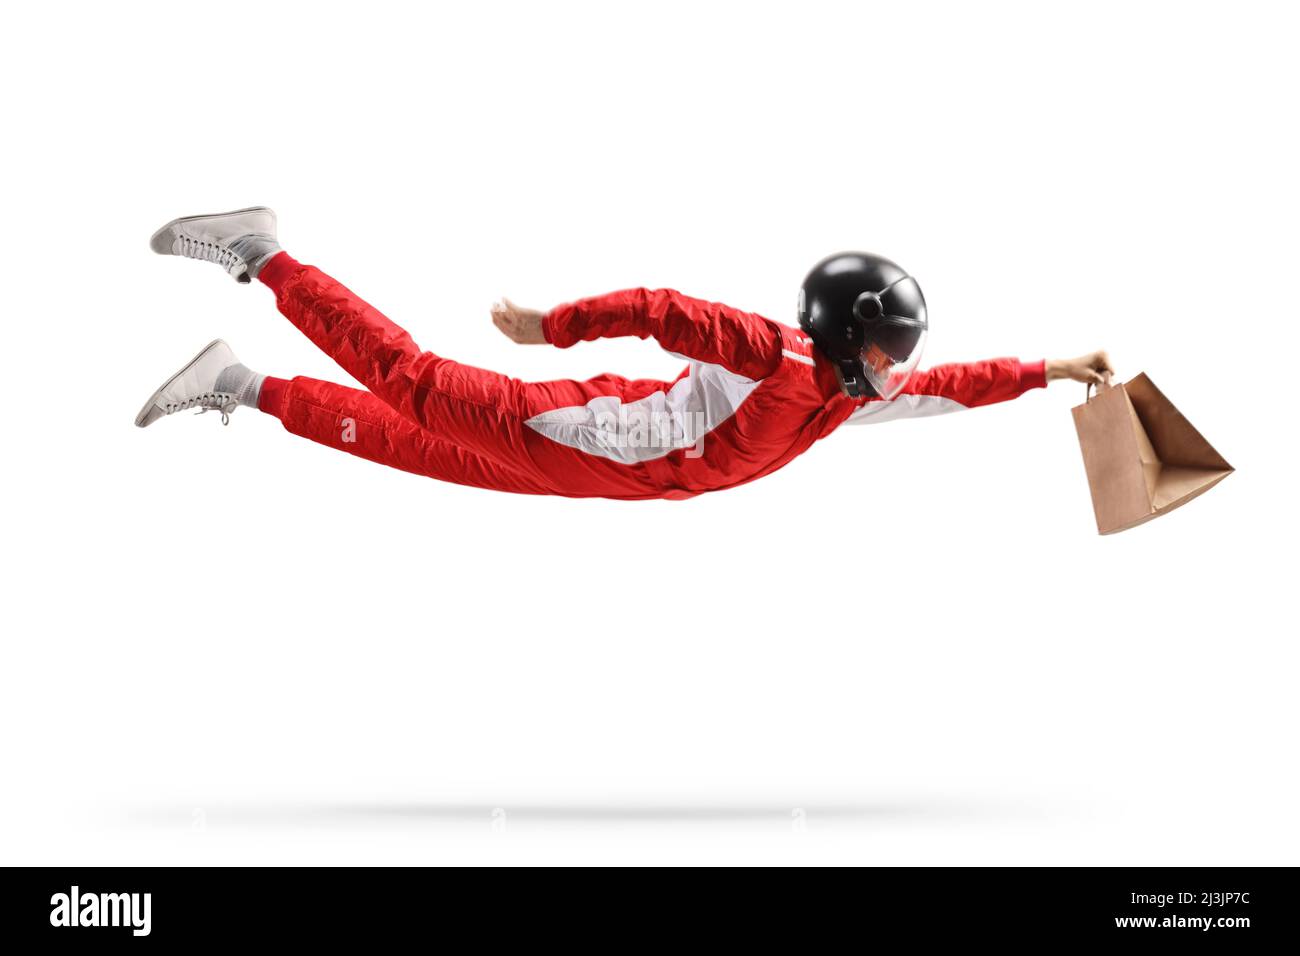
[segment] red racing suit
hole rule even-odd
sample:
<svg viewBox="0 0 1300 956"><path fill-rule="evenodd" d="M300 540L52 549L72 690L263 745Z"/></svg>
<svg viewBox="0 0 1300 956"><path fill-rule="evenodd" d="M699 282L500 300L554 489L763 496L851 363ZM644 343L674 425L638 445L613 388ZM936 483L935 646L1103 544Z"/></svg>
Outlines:
<svg viewBox="0 0 1300 956"><path fill-rule="evenodd" d="M759 316L666 290L633 289L581 300L552 309L542 321L546 341L561 348L607 336L651 337L688 365L672 382L603 375L584 381L525 382L421 351L406 332L332 278L280 252L258 276L275 292L280 312L370 391L299 377L286 384L272 409L291 432L377 462L444 481L511 492L622 499L685 498L750 482L780 468L841 425L925 416L1003 401L1045 384L1043 365L1010 358L940 366L916 373L895 400L855 399L843 395L833 369L801 331Z"/></svg>

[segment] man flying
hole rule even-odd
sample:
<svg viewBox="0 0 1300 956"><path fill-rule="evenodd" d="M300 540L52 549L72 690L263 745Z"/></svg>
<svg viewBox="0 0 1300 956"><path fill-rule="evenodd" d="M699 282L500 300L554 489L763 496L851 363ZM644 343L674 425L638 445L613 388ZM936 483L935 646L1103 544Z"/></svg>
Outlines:
<svg viewBox="0 0 1300 956"><path fill-rule="evenodd" d="M160 228L150 240L154 252L216 262L242 283L258 280L274 291L279 311L368 390L302 377L287 380L258 374L241 365L225 342L216 339L153 394L135 420L141 428L181 409L219 410L224 421L241 404L275 415L293 433L382 464L457 484L518 493L625 499L686 498L743 484L779 469L841 425L921 417L1009 400L1055 379L1102 383L1113 373L1104 351L1066 360L1026 362L1002 358L916 370L929 326L925 303L916 281L889 259L862 253L835 254L815 266L800 291L799 328L669 290L632 289L579 300L543 313L504 301L490 310L495 325L515 342L567 348L580 341L617 336L651 337L688 365L672 382L603 375L584 381L525 382L421 351L405 331L331 277L290 257L277 243L275 214L264 206L226 213L177 219Z"/></svg>

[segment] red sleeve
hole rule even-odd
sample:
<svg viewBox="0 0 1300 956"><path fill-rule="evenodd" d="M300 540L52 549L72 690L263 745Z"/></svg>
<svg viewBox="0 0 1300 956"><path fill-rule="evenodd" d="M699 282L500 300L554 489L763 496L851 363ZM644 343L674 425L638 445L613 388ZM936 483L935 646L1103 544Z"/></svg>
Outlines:
<svg viewBox="0 0 1300 956"><path fill-rule="evenodd" d="M715 364L756 381L773 373L781 361L781 336L775 324L753 313L746 313L721 304L695 299L672 290L636 288L581 300L554 308L543 318L543 332L548 342L560 348L602 337L635 336L644 339L652 336L664 349L693 360Z"/></svg>
<svg viewBox="0 0 1300 956"><path fill-rule="evenodd" d="M1014 358L1000 358L970 363L946 364L915 373L904 388L902 394L943 397L969 408L1015 399L1028 389L1046 386L1044 361L1024 363Z"/></svg>

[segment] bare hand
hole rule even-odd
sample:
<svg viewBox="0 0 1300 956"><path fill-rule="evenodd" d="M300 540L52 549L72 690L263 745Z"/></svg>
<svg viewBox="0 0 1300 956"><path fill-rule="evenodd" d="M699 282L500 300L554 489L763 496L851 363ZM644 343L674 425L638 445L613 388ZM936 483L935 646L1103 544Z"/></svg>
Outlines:
<svg viewBox="0 0 1300 956"><path fill-rule="evenodd" d="M501 301L493 305L490 311L493 322L497 328L513 341L520 344L544 344L546 340L543 333L542 320L544 313L516 305L504 296Z"/></svg>
<svg viewBox="0 0 1300 956"><path fill-rule="evenodd" d="M1109 385L1114 372L1107 354L1103 349L1072 359L1047 360L1045 364L1046 378L1048 382L1058 379L1068 379L1094 385Z"/></svg>

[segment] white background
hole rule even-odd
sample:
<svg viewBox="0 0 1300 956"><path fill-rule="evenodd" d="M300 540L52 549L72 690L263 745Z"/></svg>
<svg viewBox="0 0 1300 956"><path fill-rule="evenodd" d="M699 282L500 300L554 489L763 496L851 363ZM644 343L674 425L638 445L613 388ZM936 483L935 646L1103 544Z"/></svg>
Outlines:
<svg viewBox="0 0 1300 956"><path fill-rule="evenodd" d="M1281 4L471 4L40 4L11 9L0 52L5 90L3 667L0 673L0 861L7 863L801 863L1296 864L1297 858L1294 367L1297 338L1294 13ZM514 346L491 328L486 308L501 293L537 307L630 285L667 285L791 322L799 280L817 258L844 247L885 252L920 277L934 323L928 362L1110 350L1124 378L1145 370L1240 471L1172 516L1115 537L1097 536L1069 411L1084 389L1066 382L1008 404L936 419L843 430L775 476L686 502L628 503L516 497L433 483L311 445L254 410L131 427L148 393L211 338L222 335L255 370L348 380L277 313L267 289L238 286L215 267L150 255L148 235L172 216L270 203L290 252L333 273L441 353L527 377L676 373L653 343L611 340L562 351Z"/></svg>

